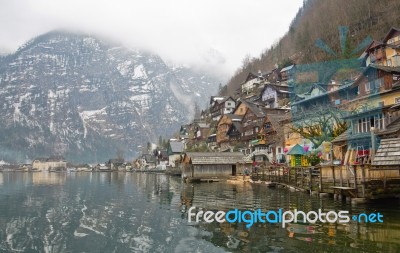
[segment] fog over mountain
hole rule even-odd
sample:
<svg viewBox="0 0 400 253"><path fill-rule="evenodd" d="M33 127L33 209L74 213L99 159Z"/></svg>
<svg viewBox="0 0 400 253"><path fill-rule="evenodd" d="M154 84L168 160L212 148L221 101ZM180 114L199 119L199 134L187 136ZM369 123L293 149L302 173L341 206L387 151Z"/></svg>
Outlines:
<svg viewBox="0 0 400 253"><path fill-rule="evenodd" d="M169 136L192 117L195 103L204 106L208 97L216 93L220 80L190 67L167 64L157 55L147 52L128 48L104 40L94 36L55 31L45 34L33 39L21 47L14 53L0 58L0 99L2 106L0 113L0 160L13 161L26 161L38 156L57 155L64 155L68 160L76 162L102 162L115 156L118 150L122 150L128 159L137 156L138 146L145 144L148 140L157 141L159 136Z"/></svg>

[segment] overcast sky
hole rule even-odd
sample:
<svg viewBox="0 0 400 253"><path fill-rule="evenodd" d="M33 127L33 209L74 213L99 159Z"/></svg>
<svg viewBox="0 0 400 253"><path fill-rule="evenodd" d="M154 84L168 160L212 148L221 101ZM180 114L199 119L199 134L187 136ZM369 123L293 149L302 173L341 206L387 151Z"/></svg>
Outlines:
<svg viewBox="0 0 400 253"><path fill-rule="evenodd" d="M59 29L75 30L109 37L130 47L137 47L147 49L159 54L166 60L180 63L206 65L220 69L225 75L230 76L241 64L243 58L248 54L257 58L263 50L269 47L287 32L289 24L304 0L151 0L27 0L0 0L0 52L13 52L21 45L33 37L52 30Z"/></svg>

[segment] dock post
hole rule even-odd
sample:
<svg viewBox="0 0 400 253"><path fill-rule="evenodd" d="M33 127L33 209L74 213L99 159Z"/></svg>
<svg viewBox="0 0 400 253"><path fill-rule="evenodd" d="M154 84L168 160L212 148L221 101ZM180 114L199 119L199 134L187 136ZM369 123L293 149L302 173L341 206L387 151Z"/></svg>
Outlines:
<svg viewBox="0 0 400 253"><path fill-rule="evenodd" d="M343 171L342 173L343 168L341 165L340 170L340 186L343 187Z"/></svg>
<svg viewBox="0 0 400 253"><path fill-rule="evenodd" d="M312 170L310 166L309 168L309 186L310 194L312 191Z"/></svg>
<svg viewBox="0 0 400 253"><path fill-rule="evenodd" d="M333 186L336 186L336 182L334 181L336 181L335 176L335 170L333 164L332 167L332 174L333 182Z"/></svg>
<svg viewBox="0 0 400 253"><path fill-rule="evenodd" d="M358 184L357 179L357 166L355 166L353 167L354 175L354 185L356 197L358 197L358 187L357 182Z"/></svg>
<svg viewBox="0 0 400 253"><path fill-rule="evenodd" d="M322 185L323 182L322 177L322 167L320 167L319 170L319 190L321 193L323 188Z"/></svg>
<svg viewBox="0 0 400 253"><path fill-rule="evenodd" d="M365 198L365 166L366 165L362 166L361 170L362 174L361 172L362 178L362 197Z"/></svg>

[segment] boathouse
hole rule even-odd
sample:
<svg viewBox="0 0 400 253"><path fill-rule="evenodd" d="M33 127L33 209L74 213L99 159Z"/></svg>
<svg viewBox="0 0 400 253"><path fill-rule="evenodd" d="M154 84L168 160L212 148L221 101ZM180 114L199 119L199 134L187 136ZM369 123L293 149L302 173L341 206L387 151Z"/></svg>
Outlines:
<svg viewBox="0 0 400 253"><path fill-rule="evenodd" d="M242 160L244 156L242 152L187 152L184 156L182 167L182 177L190 179L197 179L220 178L232 176L235 176L237 172L236 164Z"/></svg>

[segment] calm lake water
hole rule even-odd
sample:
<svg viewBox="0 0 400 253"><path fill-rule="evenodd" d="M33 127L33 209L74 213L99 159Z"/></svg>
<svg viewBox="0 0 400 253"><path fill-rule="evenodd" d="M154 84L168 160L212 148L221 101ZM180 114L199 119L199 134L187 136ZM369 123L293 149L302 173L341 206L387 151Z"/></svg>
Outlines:
<svg viewBox="0 0 400 253"><path fill-rule="evenodd" d="M298 192L292 192L286 189L271 189L263 185L216 183L188 184L181 183L180 178L157 174L129 173L86 173L2 172L0 176L0 252L309 252L400 252L400 202L395 200L353 207L345 203L337 202L327 198L319 198ZM214 211L238 208L244 210L252 209L275 210L279 208L309 211L321 208L326 212L332 210L348 210L353 214L365 212L381 212L384 216L384 223L379 224L365 223L334 224L298 225L291 228L283 228L277 224L256 224L247 230L244 223L207 223L189 224L187 220L187 210L192 206Z"/></svg>

